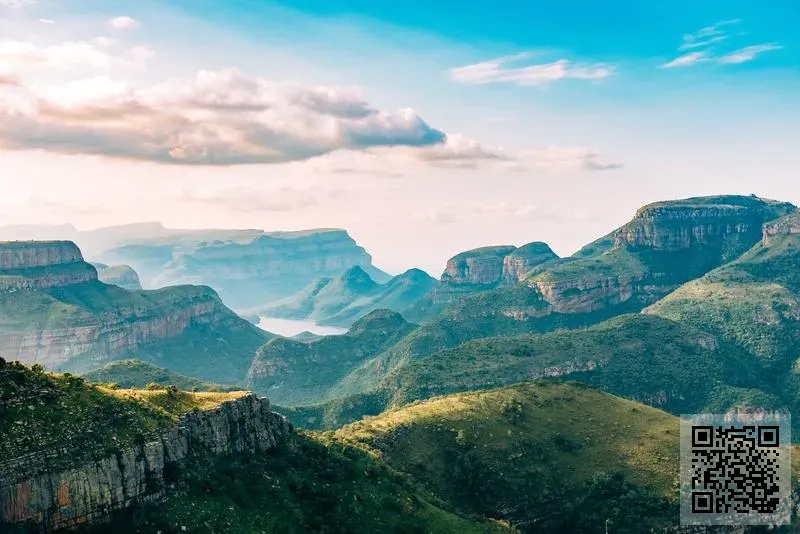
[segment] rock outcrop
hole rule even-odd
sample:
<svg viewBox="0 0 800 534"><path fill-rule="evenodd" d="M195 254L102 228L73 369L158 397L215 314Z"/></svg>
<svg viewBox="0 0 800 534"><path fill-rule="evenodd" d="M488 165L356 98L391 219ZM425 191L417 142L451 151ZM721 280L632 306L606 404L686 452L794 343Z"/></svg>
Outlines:
<svg viewBox="0 0 800 534"><path fill-rule="evenodd" d="M46 451L0 462L0 524L33 524L38 531L47 532L107 520L112 512L126 508L135 503L155 502L164 499L170 489L179 483L181 470L192 456L205 453L221 455L236 453L255 454L276 448L290 432L290 425L284 417L271 411L269 400L249 395L222 404L215 409L186 414L174 429L154 440L129 449L107 454L90 462L55 471L48 469L52 458L69 456L69 450Z"/></svg>
<svg viewBox="0 0 800 534"><path fill-rule="evenodd" d="M100 263L91 263L97 269L99 280L106 284L115 285L124 289L133 290L143 290L137 273L129 265L120 265L110 266Z"/></svg>
<svg viewBox="0 0 800 534"><path fill-rule="evenodd" d="M138 272L145 287L161 287L180 284L202 284L215 288L228 305L238 309L256 307L290 295L320 277L337 277L353 266L360 266L380 284L390 277L373 266L371 256L349 236L344 229L319 229L295 232L231 231L184 232L168 238L132 243L109 251L100 258L107 263L122 263L130 265Z"/></svg>
<svg viewBox="0 0 800 534"><path fill-rule="evenodd" d="M485 247L471 250L459 254L449 259L439 282L433 287L429 293L405 313L410 321L423 322L434 317L450 304L465 296L487 291L493 289L517 284L532 271L558 259L558 257L547 244L540 242L532 242L518 248L510 245Z"/></svg>
<svg viewBox="0 0 800 534"><path fill-rule="evenodd" d="M772 245L777 237L800 233L800 213L796 213L769 223L765 224L763 230L762 245L767 246Z"/></svg>
<svg viewBox="0 0 800 534"><path fill-rule="evenodd" d="M84 262L80 251L74 243L66 241L33 242L27 241L12 241L8 242L0 242L0 291L13 291L25 289L46 289L71 285L97 280L97 273L94 267Z"/></svg>

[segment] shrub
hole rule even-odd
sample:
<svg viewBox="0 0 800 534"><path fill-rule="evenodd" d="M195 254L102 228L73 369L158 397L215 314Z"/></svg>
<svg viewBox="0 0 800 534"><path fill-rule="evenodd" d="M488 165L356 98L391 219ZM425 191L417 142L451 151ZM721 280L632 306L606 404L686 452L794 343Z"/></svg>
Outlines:
<svg viewBox="0 0 800 534"><path fill-rule="evenodd" d="M150 391L154 391L163 390L165 389L163 385L157 383L151 382L152 383L148 383L145 387L145 390Z"/></svg>

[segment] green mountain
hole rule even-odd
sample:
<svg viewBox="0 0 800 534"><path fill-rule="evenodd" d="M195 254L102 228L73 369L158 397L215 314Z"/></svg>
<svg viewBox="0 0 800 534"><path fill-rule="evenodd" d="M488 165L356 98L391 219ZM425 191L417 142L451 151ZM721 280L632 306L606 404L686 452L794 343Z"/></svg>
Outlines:
<svg viewBox="0 0 800 534"><path fill-rule="evenodd" d="M176 372L193 375L205 380L237 383L244 379L256 349L272 337L226 308L212 289L200 286L181 286L152 291L130 291L100 282L95 268L84 261L79 249L72 242L0 242L0 354L10 360L41 364L51 369L86 373L109 361L134 357L152 362Z"/></svg>
<svg viewBox="0 0 800 534"><path fill-rule="evenodd" d="M529 273L522 283L465 296L453 303L435 319L421 326L396 345L362 366L341 382L336 395L345 396L373 390L389 372L409 361L427 356L439 350L455 347L473 339L585 327L622 314L638 312L676 289L682 284L736 258L760 241L762 224L795 211L794 205L753 197L717 196L656 203L640 208L632 221L568 259L555 260Z"/></svg>
<svg viewBox="0 0 800 534"><path fill-rule="evenodd" d="M0 531L11 534L65 529L96 533L180 532L250 534L256 532L397 532L472 533L511 532L503 525L480 518L467 518L447 503L356 446L318 436L295 433L282 417L269 410L269 403L244 393L187 393L171 388L149 391L110 389L89 385L80 377L55 375L0 360Z"/></svg>
<svg viewBox="0 0 800 534"><path fill-rule="evenodd" d="M257 310L259 314L274 317L292 319L309 319L323 325L348 327L355 321L372 311L379 309L387 309L397 312L402 312L421 299L436 283L435 279L418 269L412 269L394 277L382 284L376 283L360 266L354 266L337 278L323 278L315 281L297 294Z"/></svg>
<svg viewBox="0 0 800 534"><path fill-rule="evenodd" d="M616 533L649 532L678 524L677 488L679 427L677 418L657 410L577 385L536 383L489 391L446 396L394 410L338 430L334 436L344 440L363 444L380 455L389 465L423 482L427 487L465 512L504 520L526 532L601 532L607 518Z"/></svg>
<svg viewBox="0 0 800 534"><path fill-rule="evenodd" d="M644 313L661 316L695 325L727 343L743 348L753 362L763 369L771 379L763 383L792 407L799 406L798 386L800 382L798 360L800 356L797 348L800 344L800 220L800 214L795 213L766 225L762 241L741 257L699 279L686 284L664 299L646 309Z"/></svg>
<svg viewBox="0 0 800 534"><path fill-rule="evenodd" d="M484 247L463 252L449 259L440 280L427 294L404 313L409 320L419 323L424 323L434 318L448 306L465 296L505 286L516 285L530 273L556 261L558 257L547 244L540 242L533 242L517 248L511 245Z"/></svg>
<svg viewBox="0 0 800 534"><path fill-rule="evenodd" d="M351 371L406 336L414 327L403 319L398 313L387 310L376 310L355 322L347 333L342 335L328 336L308 341L279 337L271 340L258 349L247 377L247 388L265 394L280 405L314 404L328 399L333 386Z"/></svg>
<svg viewBox="0 0 800 534"><path fill-rule="evenodd" d="M133 388L144 388L151 384L157 384L163 386L173 386L185 391L207 391L216 392L235 391L240 388L234 386L218 384L204 381L167 370L146 362L134 359L128 359L111 362L98 369L82 375L85 380L99 384L114 384L119 387L128 389Z"/></svg>

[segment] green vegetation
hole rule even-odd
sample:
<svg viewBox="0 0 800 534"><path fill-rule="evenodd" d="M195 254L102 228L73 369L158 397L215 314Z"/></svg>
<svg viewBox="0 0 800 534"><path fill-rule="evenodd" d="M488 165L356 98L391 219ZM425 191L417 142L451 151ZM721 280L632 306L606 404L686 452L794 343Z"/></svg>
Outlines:
<svg viewBox="0 0 800 534"><path fill-rule="evenodd" d="M343 428L333 435L347 442L361 444L380 455L389 465L423 482L425 486L463 511L504 520L529 532L598 532L607 518L618 533L644 532L678 523L677 495L679 420L662 412L577 385L538 383L476 393L458 394L413 404Z"/></svg>
<svg viewBox="0 0 800 534"><path fill-rule="evenodd" d="M47 373L39 366L28 368L16 362L7 363L0 358L0 458L8 459L39 451L66 447L72 452L67 456L58 456L54 462L67 464L102 457L158 435L175 424L179 416L196 408L207 408L236 397L244 393L189 393L171 389L145 391L113 389L89 384L82 378L68 374L58 375Z"/></svg>
<svg viewBox="0 0 800 534"><path fill-rule="evenodd" d="M248 374L247 387L255 391L268 395L274 402L284 405L312 404L330 399L332 388L351 371L363 363L399 341L414 328L397 313L386 310L376 310L356 322L346 334L334 336L326 336L316 340L300 341L284 338L274 338L258 350Z"/></svg>
<svg viewBox="0 0 800 534"><path fill-rule="evenodd" d="M379 460L356 447L333 440L319 440L312 436L295 435L279 448L265 455L221 457L203 456L189 465L180 489L161 504L137 508L117 515L111 525L104 525L87 532L113 532L123 534L142 532L178 532L248 534L265 533L349 532L358 533L390 532L403 533L498 533L511 531L499 524L490 524L484 520L463 518Z"/></svg>
<svg viewBox="0 0 800 534"><path fill-rule="evenodd" d="M149 384L158 384L164 386L173 386L186 391L209 391L214 392L237 391L235 386L218 384L204 381L167 370L143 361L133 359L112 362L96 370L83 375L86 380L98 384L114 384L122 388L143 388Z"/></svg>
<svg viewBox="0 0 800 534"><path fill-rule="evenodd" d="M360 318L375 310L384 309L400 312L406 309L419 300L432 288L437 281L419 269L412 269L392 278L383 284L376 283L362 267L354 266L336 279L325 278L314 281L296 294L263 308L249 311L273 317L301 319L312 319L320 324L347 327Z"/></svg>

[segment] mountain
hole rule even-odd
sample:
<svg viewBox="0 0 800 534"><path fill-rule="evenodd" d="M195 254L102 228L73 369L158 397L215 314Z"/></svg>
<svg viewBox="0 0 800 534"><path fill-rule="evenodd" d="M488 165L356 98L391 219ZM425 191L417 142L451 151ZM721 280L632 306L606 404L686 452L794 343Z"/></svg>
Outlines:
<svg viewBox="0 0 800 534"><path fill-rule="evenodd" d="M261 306L293 294L318 278L338 276L354 266L360 266L377 282L387 281L390 276L373 266L371 256L349 236L344 229L316 229L292 232L265 232L261 230L209 230L177 231L165 237L133 241L105 252L97 259L110 264L121 263L130 265L141 275L143 285L148 288L185 284L202 284L214 288L228 305L238 309Z"/></svg>
<svg viewBox="0 0 800 534"><path fill-rule="evenodd" d="M581 532L601 532L607 518L616 533L663 532L662 528L678 526L679 420L658 410L577 385L538 383L518 385L510 388L442 397L388 412L338 430L335 435L340 439L366 445L394 468L421 481L429 489L464 512L504 520L524 532L576 533Z"/></svg>
<svg viewBox="0 0 800 534"><path fill-rule="evenodd" d="M386 309L401 313L420 300L437 281L419 269L411 269L381 284L376 283L360 266L353 266L336 279L326 278L318 279L294 295L258 310L260 314L272 317L295 319L309 319L323 325L348 327L355 321L374 310Z"/></svg>
<svg viewBox="0 0 800 534"><path fill-rule="evenodd" d="M92 386L77 377L52 375L0 359L0 530L5 533L69 530L98 533L177 532L249 534L255 532L396 532L471 533L511 532L502 525L478 518L468 519L459 515L431 493L394 472L386 464L354 446L294 432L285 418L272 411L268 401L243 392L221 393L188 393L169 388L149 391L112 389Z"/></svg>
<svg viewBox="0 0 800 534"><path fill-rule="evenodd" d="M137 388L141 389L153 384L164 386L173 386L185 391L206 391L217 392L234 391L240 388L203 381L158 367L153 364L133 359L114 361L100 368L82 375L89 382L100 384L113 384L124 389Z"/></svg>
<svg viewBox="0 0 800 534"><path fill-rule="evenodd" d="M618 315L639 312L687 282L743 254L761 240L762 225L796 210L791 204L753 197L733 196L716 196L655 203L641 208L630 222L609 235L591 244L571 258L558 260L533 271L518 285L489 290L462 297L447 308L435 319L422 325L397 344L347 376L336 389L342 397L375 389L386 374L409 361L479 338L551 331L556 329L586 327Z"/></svg>
<svg viewBox="0 0 800 534"><path fill-rule="evenodd" d="M257 351L247 376L247 388L267 395L277 403L283 405L312 404L329 399L331 388L349 372L395 343L414 328L397 313L387 310L375 310L355 322L347 333L308 341L278 337L269 341Z"/></svg>
<svg viewBox="0 0 800 534"><path fill-rule="evenodd" d="M122 265L109 266L101 263L90 263L95 267L98 272L98 279L105 284L114 285L131 290L141 290L142 288L138 275L130 266Z"/></svg>
<svg viewBox="0 0 800 534"><path fill-rule="evenodd" d="M42 364L49 368L85 372L112 360L134 357L156 363L171 370L207 380L234 383L244 380L255 350L271 337L225 307L212 289L200 286L182 286L153 291L130 291L100 282L95 268L84 261L80 249L72 242L57 241L53 242L0 242L0 354L9 359Z"/></svg>
<svg viewBox="0 0 800 534"><path fill-rule="evenodd" d="M556 261L558 257L547 244L540 242L533 242L518 248L510 245L485 247L463 252L449 259L444 272L438 282L424 298L420 300L405 313L409 320L420 323L432 319L448 306L463 296L501 287L518 284L526 275L535 269Z"/></svg>
<svg viewBox="0 0 800 534"><path fill-rule="evenodd" d="M800 396L797 392L800 381L797 348L800 344L800 220L800 214L795 213L765 225L761 242L738 259L709 273L700 279L688 283L654 305L646 309L644 313L693 324L730 344L743 348L753 362L763 369L770 379L764 382L791 407L800 407Z"/></svg>

